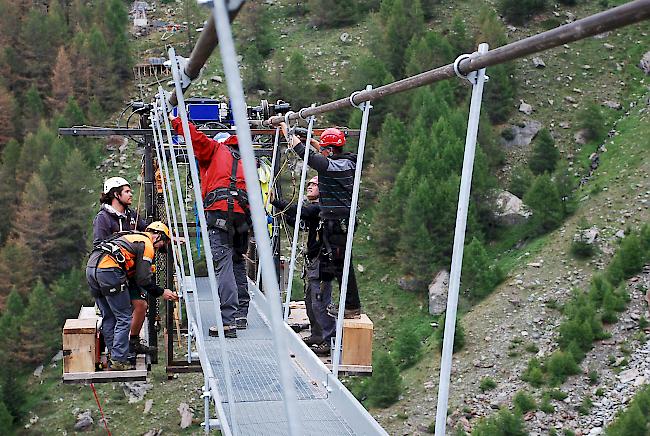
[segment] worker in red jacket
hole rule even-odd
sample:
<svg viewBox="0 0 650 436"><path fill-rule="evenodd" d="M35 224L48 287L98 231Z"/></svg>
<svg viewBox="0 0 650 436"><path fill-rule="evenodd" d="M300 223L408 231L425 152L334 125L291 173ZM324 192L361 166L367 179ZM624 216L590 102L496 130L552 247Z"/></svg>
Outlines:
<svg viewBox="0 0 650 436"><path fill-rule="evenodd" d="M238 148L238 140L235 134L219 141L209 138L190 123L190 133L195 155L199 166L203 203L207 219L209 237L217 278L225 336L231 338L237 337L237 329L247 329L247 317L250 299L247 286L247 280L244 256L248 248L249 231L251 223L243 168ZM183 135L181 119L170 114L171 124L176 133ZM217 327L211 327L209 333L213 336L217 335Z"/></svg>

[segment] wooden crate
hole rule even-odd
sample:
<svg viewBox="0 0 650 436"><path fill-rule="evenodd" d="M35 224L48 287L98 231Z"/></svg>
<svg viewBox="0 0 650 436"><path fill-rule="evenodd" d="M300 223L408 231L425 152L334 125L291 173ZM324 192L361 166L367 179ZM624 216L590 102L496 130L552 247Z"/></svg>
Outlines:
<svg viewBox="0 0 650 436"><path fill-rule="evenodd" d="M345 319L343 327L342 354L341 365L349 365L372 366L372 360L373 323L366 314L362 314L360 319Z"/></svg>
<svg viewBox="0 0 650 436"><path fill-rule="evenodd" d="M96 352L97 322L97 318L90 318L88 319L67 319L63 331L63 373L88 372L95 372Z"/></svg>

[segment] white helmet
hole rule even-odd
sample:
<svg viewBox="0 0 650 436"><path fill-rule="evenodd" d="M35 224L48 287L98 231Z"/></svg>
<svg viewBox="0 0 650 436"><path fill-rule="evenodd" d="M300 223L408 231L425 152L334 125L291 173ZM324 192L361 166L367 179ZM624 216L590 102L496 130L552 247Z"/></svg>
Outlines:
<svg viewBox="0 0 650 436"><path fill-rule="evenodd" d="M130 183L125 179L121 177L112 177L105 180L103 190L103 194L107 194L111 189L127 185L130 186Z"/></svg>

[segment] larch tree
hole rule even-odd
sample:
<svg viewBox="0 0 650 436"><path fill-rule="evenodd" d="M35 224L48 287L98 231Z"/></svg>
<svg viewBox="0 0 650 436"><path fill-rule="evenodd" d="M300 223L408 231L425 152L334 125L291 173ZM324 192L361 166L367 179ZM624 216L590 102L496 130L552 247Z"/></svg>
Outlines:
<svg viewBox="0 0 650 436"><path fill-rule="evenodd" d="M0 168L0 180L3 180L0 184L0 248L7 239L10 231L14 213L17 206L19 195L16 184L16 168L20 155L20 144L16 141L11 139L2 152L2 156Z"/></svg>
<svg viewBox="0 0 650 436"><path fill-rule="evenodd" d="M59 112L63 111L69 99L74 95L73 72L73 67L67 52L66 48L62 45L59 49L52 75L51 85L52 93L50 103L54 112Z"/></svg>
<svg viewBox="0 0 650 436"><path fill-rule="evenodd" d="M15 131L14 116L15 102L12 94L0 83L0 152L7 143L8 143L10 139L15 138L16 133Z"/></svg>

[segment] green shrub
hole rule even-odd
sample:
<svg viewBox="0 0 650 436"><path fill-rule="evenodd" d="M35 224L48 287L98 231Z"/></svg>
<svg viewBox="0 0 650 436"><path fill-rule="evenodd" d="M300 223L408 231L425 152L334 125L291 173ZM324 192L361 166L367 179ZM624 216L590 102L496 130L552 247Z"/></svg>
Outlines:
<svg viewBox="0 0 650 436"><path fill-rule="evenodd" d="M535 233L542 234L554 229L560 225L564 216L564 209L563 204L556 186L549 175L545 173L535 178L530 188L524 196L524 203L532 209L533 214L530 220L531 227Z"/></svg>
<svg viewBox="0 0 650 436"><path fill-rule="evenodd" d="M544 375L542 370L540 361L536 357L529 360L527 369L522 376L522 380L528 382L531 386L536 387L541 387L544 383Z"/></svg>
<svg viewBox="0 0 650 436"><path fill-rule="evenodd" d="M540 404L540 410L545 413L549 414L554 412L555 411L555 407L551 404L550 399L548 396L543 396L542 400Z"/></svg>
<svg viewBox="0 0 650 436"><path fill-rule="evenodd" d="M614 286L619 285L622 280L629 278L640 272L643 267L645 258L649 255L642 249L641 238L635 234L630 234L623 239L619 248L607 269L607 277Z"/></svg>
<svg viewBox="0 0 650 436"><path fill-rule="evenodd" d="M513 399L513 403L517 411L523 414L529 411L533 411L537 409L537 404L532 396L523 391L519 391Z"/></svg>
<svg viewBox="0 0 650 436"><path fill-rule="evenodd" d="M468 295L470 299L476 300L481 299L490 294L494 289L503 279L504 275L501 269L493 263L492 259L488 255L481 241L476 238L472 238L471 242L465 247L463 259L462 272L462 289Z"/></svg>
<svg viewBox="0 0 650 436"><path fill-rule="evenodd" d="M589 397L585 397L577 408L577 412L578 411L580 415L588 415L593 406L593 402L592 401Z"/></svg>
<svg viewBox="0 0 650 436"><path fill-rule="evenodd" d="M473 436L525 436L528 434L525 428L525 425L520 415L511 413L507 410L501 410L495 415L481 420L474 429L471 434Z"/></svg>
<svg viewBox="0 0 650 436"><path fill-rule="evenodd" d="M454 353L460 351L464 347L465 343L465 333L459 316L456 320L453 351ZM434 332L434 339L440 352L442 351L443 345L445 325L445 314L442 314L438 321L439 325Z"/></svg>
<svg viewBox="0 0 650 436"><path fill-rule="evenodd" d="M528 19L534 15L543 11L546 6L546 0L501 0L498 5L499 13L508 21L516 25L524 24Z"/></svg>
<svg viewBox="0 0 650 436"><path fill-rule="evenodd" d="M588 377L590 385L595 385L597 384L599 380L599 376L597 371L595 369L591 369L588 373Z"/></svg>
<svg viewBox="0 0 650 436"><path fill-rule="evenodd" d="M528 190L529 190L533 180L534 176L528 167L528 166L521 165L516 167L515 167L512 173L509 185L509 192L518 197L522 199Z"/></svg>
<svg viewBox="0 0 650 436"><path fill-rule="evenodd" d="M639 328L642 329L646 329L650 324L648 320L644 317L642 316L638 321Z"/></svg>
<svg viewBox="0 0 650 436"><path fill-rule="evenodd" d="M607 126L603 115L599 105L594 102L589 104L582 110L578 114L578 121L581 128L585 130L587 140L597 140L603 138L607 132Z"/></svg>
<svg viewBox="0 0 650 436"><path fill-rule="evenodd" d="M497 385L495 381L489 377L484 377L486 378L481 379L479 387L479 389L483 392L494 389Z"/></svg>
<svg viewBox="0 0 650 436"><path fill-rule="evenodd" d="M399 363L399 367L403 369L413 366L421 358L421 353L422 343L414 330L409 328L404 328L399 333L394 346L395 356L395 360Z"/></svg>
<svg viewBox="0 0 650 436"><path fill-rule="evenodd" d="M539 348L536 344L532 343L531 343L527 345L526 345L525 349L527 352L535 354L539 352Z"/></svg>
<svg viewBox="0 0 650 436"><path fill-rule="evenodd" d="M401 392L401 378L397 367L390 356L384 352L379 352L374 365L373 374L370 380L367 391L368 395L368 400L373 406L382 407L387 407L396 402Z"/></svg>
<svg viewBox="0 0 650 436"><path fill-rule="evenodd" d="M636 394L634 398L626 410L622 411L606 430L606 435L611 436L644 436L648 434L648 426L650 423L650 386L647 386Z"/></svg>
<svg viewBox="0 0 650 436"><path fill-rule="evenodd" d="M514 139L515 138L515 134L512 128L510 127L506 127L508 128L504 128L501 132L501 137L507 141L510 141Z"/></svg>
<svg viewBox="0 0 650 436"><path fill-rule="evenodd" d="M551 354L545 366L548 374L550 383L553 385L557 385L565 382L568 376L579 374L580 369L573 356L571 353L565 352L558 350Z"/></svg>
<svg viewBox="0 0 650 436"><path fill-rule="evenodd" d="M586 232L589 228L589 224L587 222L585 218L582 218L579 223L577 228L578 232L577 237L574 238L571 245L571 254L575 257L580 259L584 259L592 257L595 253L596 249L594 243L589 244L587 239Z"/></svg>
<svg viewBox="0 0 650 436"><path fill-rule="evenodd" d="M559 150L555 146L555 142L549 131L546 129L542 129L538 134L534 141L531 155L529 159L529 166L534 175L544 174L545 172L552 173L555 169L560 156Z"/></svg>
<svg viewBox="0 0 650 436"><path fill-rule="evenodd" d="M568 394L567 394L562 391L558 389L553 389L546 392L545 395L549 395L547 396L553 400L562 401L568 397Z"/></svg>

